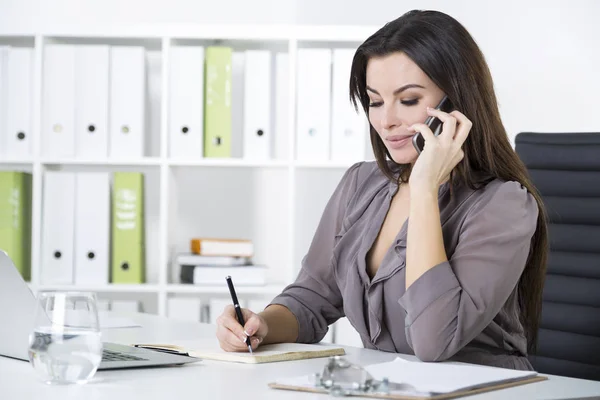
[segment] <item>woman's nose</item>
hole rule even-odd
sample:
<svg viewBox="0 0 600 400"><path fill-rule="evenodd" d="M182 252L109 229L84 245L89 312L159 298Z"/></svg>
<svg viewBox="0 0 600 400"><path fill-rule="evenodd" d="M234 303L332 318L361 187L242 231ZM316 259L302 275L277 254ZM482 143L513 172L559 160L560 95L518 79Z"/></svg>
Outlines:
<svg viewBox="0 0 600 400"><path fill-rule="evenodd" d="M400 119L397 114L397 110L390 106L386 107L384 105L384 108L381 119L381 124L383 128L389 130L394 128L400 125Z"/></svg>

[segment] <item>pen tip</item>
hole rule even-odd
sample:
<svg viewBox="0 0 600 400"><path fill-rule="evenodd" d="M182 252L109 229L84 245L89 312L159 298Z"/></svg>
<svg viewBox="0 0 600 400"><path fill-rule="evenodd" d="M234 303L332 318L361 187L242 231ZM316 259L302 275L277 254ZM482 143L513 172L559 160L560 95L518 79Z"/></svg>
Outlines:
<svg viewBox="0 0 600 400"><path fill-rule="evenodd" d="M253 351L251 345L248 345L248 347L250 354L253 354Z"/></svg>

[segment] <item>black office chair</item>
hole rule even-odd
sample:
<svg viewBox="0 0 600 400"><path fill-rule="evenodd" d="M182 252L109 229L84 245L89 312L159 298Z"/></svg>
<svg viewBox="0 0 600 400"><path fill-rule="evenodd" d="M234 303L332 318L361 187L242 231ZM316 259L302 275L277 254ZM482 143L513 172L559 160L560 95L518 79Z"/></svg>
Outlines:
<svg viewBox="0 0 600 400"><path fill-rule="evenodd" d="M527 167L534 184L540 192L548 212L550 248L547 273L543 297L543 306L537 354L530 357L535 369L539 372L587 379L600 380L600 133L538 133L524 132L516 136L516 151Z"/></svg>

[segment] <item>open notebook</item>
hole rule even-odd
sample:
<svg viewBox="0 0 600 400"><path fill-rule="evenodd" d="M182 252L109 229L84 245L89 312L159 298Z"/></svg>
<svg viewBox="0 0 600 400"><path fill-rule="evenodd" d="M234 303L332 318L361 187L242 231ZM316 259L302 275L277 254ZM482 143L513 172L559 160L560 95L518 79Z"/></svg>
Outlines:
<svg viewBox="0 0 600 400"><path fill-rule="evenodd" d="M326 357L345 354L344 348L330 346L292 343L274 344L261 346L251 354L247 352L227 352L222 350L216 342L177 341L179 342L168 344L137 344L133 346L185 355L204 359L252 364L309 359L313 358Z"/></svg>
<svg viewBox="0 0 600 400"><path fill-rule="evenodd" d="M378 382L388 377L390 384L390 393L385 395L378 393L363 394L364 397L398 399L408 399L425 398L438 400L455 398L493 390L497 390L513 386L541 381L548 378L540 376L534 371L523 371L466 364L445 362L441 363L410 362L398 357L392 362L371 365L363 368ZM315 387L313 376L301 376L278 380L270 384L270 388L311 392L325 392L323 388Z"/></svg>

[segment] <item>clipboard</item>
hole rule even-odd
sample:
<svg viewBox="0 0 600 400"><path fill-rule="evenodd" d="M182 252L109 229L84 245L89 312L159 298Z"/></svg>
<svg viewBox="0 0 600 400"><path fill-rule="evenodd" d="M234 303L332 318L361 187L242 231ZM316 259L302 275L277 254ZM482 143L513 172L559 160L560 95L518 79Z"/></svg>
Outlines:
<svg viewBox="0 0 600 400"><path fill-rule="evenodd" d="M423 399L440 400L453 399L547 380L547 377L538 375L528 377L521 379L492 383L446 393L415 392L409 393L405 384L391 383L385 378L379 381L374 379L363 367L347 362L343 357L331 357L321 373L316 373L309 377L302 377L292 378L295 382L288 380L270 383L268 386L273 389L297 391L312 393L329 394L335 397L352 397L356 396L368 398L410 400L419 400ZM344 377L349 380L343 382Z"/></svg>

